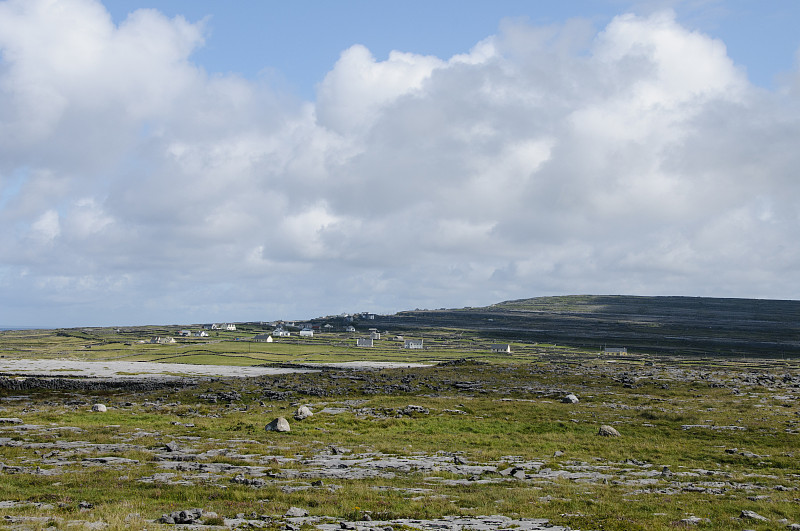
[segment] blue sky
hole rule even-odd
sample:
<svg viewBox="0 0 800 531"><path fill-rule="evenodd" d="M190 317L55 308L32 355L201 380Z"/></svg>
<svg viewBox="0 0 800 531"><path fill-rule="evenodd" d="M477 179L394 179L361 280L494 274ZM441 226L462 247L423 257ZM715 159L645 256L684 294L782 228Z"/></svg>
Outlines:
<svg viewBox="0 0 800 531"><path fill-rule="evenodd" d="M600 29L618 14L628 11L646 14L663 8L674 9L680 22L688 27L724 41L733 60L745 67L752 82L765 87L775 87L774 77L791 69L796 61L796 50L800 42L796 26L800 18L800 4L794 0L660 1L597 0L545 1L508 0L487 1L465 0L353 1L245 2L223 3L212 0L164 0L151 2L136 0L103 0L116 23L123 21L131 11L141 8L158 9L169 17L182 16L193 22L206 20L207 41L191 57L210 72L235 72L251 79L261 79L286 84L287 88L308 99L313 98L314 90L343 50L354 44L364 44L380 60L385 59L390 51L397 50L446 58L469 49L477 42L496 32L503 19L523 19L534 25L559 25L572 18L587 19Z"/></svg>
<svg viewBox="0 0 800 531"><path fill-rule="evenodd" d="M525 297L585 293L800 299L800 180L800 73L798 66L800 4L793 1L623 1L251 2L91 0L0 0L0 321L0 325L77 326L263 320L355 312L472 306Z"/></svg>

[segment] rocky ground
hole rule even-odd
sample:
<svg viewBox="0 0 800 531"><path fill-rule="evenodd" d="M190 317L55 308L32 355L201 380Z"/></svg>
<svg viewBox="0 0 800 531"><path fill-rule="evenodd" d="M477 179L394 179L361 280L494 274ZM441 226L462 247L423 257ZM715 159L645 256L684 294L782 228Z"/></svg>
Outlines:
<svg viewBox="0 0 800 531"><path fill-rule="evenodd" d="M303 495L302 500L335 496L352 484L411 500L452 499L457 514L458 493L487 487L524 488L535 504L557 503L565 488L612 490L626 503L660 495L666 499L695 494L705 499L750 500L758 507L769 507L770 500L800 502L800 469L775 471L796 459L784 446L781 455L766 454L758 447L739 447L736 438L761 430L766 437L798 435L800 374L784 364L686 365L671 363L577 363L555 360L544 364L490 368L463 361L425 370L326 370L312 374L284 374L232 380L187 380L159 388L129 379L122 393L97 394L119 388L111 381L56 379L1 379L2 400L0 424L0 477L46 478L53 489L77 473L96 470L113 471L119 482L180 488L200 488L222 491L246 487L254 496ZM457 445L435 451L382 451L369 444L347 444L326 435L340 417L373 424L398 419L485 422L488 414L477 409L482 402L506 412L536 404L561 414L549 421L568 434L571 425L613 436L622 432L621 440L663 433L667 426L684 437L713 441L713 456L700 467L649 451L596 455L574 449L566 435L563 444L538 455L501 455L491 458ZM566 530L571 528L545 519L507 515L454 515L428 519L387 518L366 509L348 517L319 515L312 507L291 506L276 514L253 511L221 514L205 507L174 507L155 520L134 513L124 514L124 523L109 523L96 512L97 499L71 500L68 506L16 497L4 480L0 508L2 524L11 529L185 526L216 528L334 529L529 530ZM278 438L265 445L264 435L246 431L235 436L205 435L201 423L235 414L269 420L280 415L313 435L302 453L287 452ZM30 418L80 418L95 406L102 399L104 408L94 408L94 415L117 419L156 415L179 419L151 430L108 423L31 422ZM764 515L745 505L724 524L748 528L800 527L800 510L779 518ZM687 515L672 522L681 526L714 525L706 516ZM717 415L712 409L738 406L747 406L736 415ZM291 416L306 403L314 415L297 420ZM691 416L702 401L710 419ZM37 389L69 391L68 395L37 394ZM609 419L615 428L602 433L602 419ZM710 393L726 398L709 407ZM393 402L379 406L374 398L393 397ZM187 408L185 392L197 402ZM756 416L775 425L754 424ZM399 478L414 478L411 482L397 484ZM103 443L94 433L102 427Z"/></svg>

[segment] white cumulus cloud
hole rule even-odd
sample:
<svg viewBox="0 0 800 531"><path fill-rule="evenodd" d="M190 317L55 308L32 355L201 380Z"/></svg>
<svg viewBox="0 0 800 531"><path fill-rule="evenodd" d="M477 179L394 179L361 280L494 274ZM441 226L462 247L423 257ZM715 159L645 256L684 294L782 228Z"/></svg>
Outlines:
<svg viewBox="0 0 800 531"><path fill-rule="evenodd" d="M754 88L720 41L682 26L668 10L647 16L622 14L597 31L585 20L544 28L513 20L463 53L442 58L397 51L380 61L362 44L347 47L319 84L316 101L305 101L235 75L206 72L192 61L192 53L209 38L202 23L167 17L156 10L138 10L118 25L96 0L7 0L0 3L0 224L0 278L7 301L0 322L18 318L55 324L198 321L274 318L366 309L380 310L484 304L503 299L555 293L619 293L754 296L790 298L800 297L800 252L794 243L800 222L797 179L800 108L793 72L784 87L774 92Z"/></svg>

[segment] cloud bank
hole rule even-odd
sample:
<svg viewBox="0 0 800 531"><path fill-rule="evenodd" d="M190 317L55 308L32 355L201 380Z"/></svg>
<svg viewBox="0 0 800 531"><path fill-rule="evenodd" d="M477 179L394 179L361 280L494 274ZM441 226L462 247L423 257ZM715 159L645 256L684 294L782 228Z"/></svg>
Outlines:
<svg viewBox="0 0 800 531"><path fill-rule="evenodd" d="M396 51L379 61L361 44L344 50L318 87L316 101L307 102L258 82L202 70L190 56L206 39L203 25L141 9L116 26L102 4L89 0L11 0L0 3L0 288L4 299L0 322L11 324L74 325L269 319L365 310L392 311L417 307L465 306L536 295L582 293L671 294L784 298L800 298L799 191L800 76L794 71L777 92L755 88L727 55L724 43L681 26L670 11L643 17L624 13L599 30L577 20L556 28L510 22L465 53L445 59Z"/></svg>

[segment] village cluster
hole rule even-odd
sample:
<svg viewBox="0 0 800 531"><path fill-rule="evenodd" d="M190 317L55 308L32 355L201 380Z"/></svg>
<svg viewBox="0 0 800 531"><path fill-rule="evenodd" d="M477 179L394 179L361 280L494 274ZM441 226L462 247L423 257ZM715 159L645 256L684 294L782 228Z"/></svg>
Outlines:
<svg viewBox="0 0 800 531"><path fill-rule="evenodd" d="M375 320L375 314L369 313L342 316L345 323L352 323L342 327L337 327L329 323L320 325L306 322L280 321L269 323L260 323L264 325L270 325L274 327L272 331L257 334L249 338L235 338L239 340L272 343L277 338L289 338L296 334L299 339L309 339L320 333L341 331L355 335L358 331L352 322L368 320ZM187 329L180 330L177 335L182 338L210 338L209 331L237 331L236 323L215 323L201 325L199 330L195 331ZM377 328L372 327L367 330L365 335L355 338L355 347L362 348L372 348L377 346L376 341L381 340L382 334ZM402 343L402 348L413 350L425 350L423 338L407 339L400 335L396 335L391 338L392 342ZM175 337L155 336L149 342L153 344L172 344L177 342ZM492 344L490 348L492 352L505 353L512 353L511 344ZM383 332L384 337L389 332Z"/></svg>

